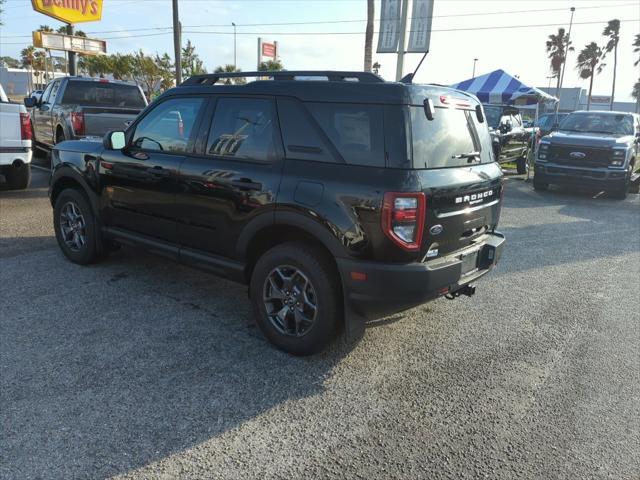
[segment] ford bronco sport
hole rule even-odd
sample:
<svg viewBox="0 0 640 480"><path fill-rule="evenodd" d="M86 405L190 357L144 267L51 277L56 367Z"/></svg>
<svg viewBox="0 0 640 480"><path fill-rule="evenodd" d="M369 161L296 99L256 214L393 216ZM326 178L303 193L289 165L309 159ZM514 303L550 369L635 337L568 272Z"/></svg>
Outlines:
<svg viewBox="0 0 640 480"><path fill-rule="evenodd" d="M365 321L407 309L442 296L472 295L476 288L471 284L490 270L499 259L505 237L496 231L502 199L502 173L491 154L491 140L482 107L473 96L444 87L386 82L376 75L359 72L263 72L193 76L155 101L123 132L109 132L103 142L67 141L54 148L50 192L56 236L62 252L74 263L86 264L103 258L115 244L136 246L248 285L257 323L268 339L281 349L294 354L310 354L324 348L344 321L348 337L362 334ZM217 82L236 76L259 78L244 85L224 85Z"/></svg>

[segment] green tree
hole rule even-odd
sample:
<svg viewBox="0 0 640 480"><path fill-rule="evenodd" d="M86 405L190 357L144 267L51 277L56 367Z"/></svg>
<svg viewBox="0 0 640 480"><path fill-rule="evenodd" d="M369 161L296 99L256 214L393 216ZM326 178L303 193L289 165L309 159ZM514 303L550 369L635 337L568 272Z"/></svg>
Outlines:
<svg viewBox="0 0 640 480"><path fill-rule="evenodd" d="M640 77L637 82L635 84L631 93L632 97L636 99L636 113L640 113Z"/></svg>
<svg viewBox="0 0 640 480"><path fill-rule="evenodd" d="M369 73L372 69L372 48L373 44L374 24L375 11L374 0L367 0L367 21L365 34L364 55L364 71Z"/></svg>
<svg viewBox="0 0 640 480"><path fill-rule="evenodd" d="M156 54L155 61L156 67L157 65L159 75L161 79L159 88L162 92L172 87L175 85L174 64L171 57L165 52L162 56Z"/></svg>
<svg viewBox="0 0 640 480"><path fill-rule="evenodd" d="M84 55L79 58L78 66L80 70L92 77L96 76L103 77L108 74L113 73L112 56L102 55L96 55L94 56Z"/></svg>
<svg viewBox="0 0 640 480"><path fill-rule="evenodd" d="M280 71L284 70L284 66L280 60L278 59L274 59L276 60L269 60L261 62L258 68L258 71Z"/></svg>
<svg viewBox="0 0 640 480"><path fill-rule="evenodd" d="M158 91L162 91L173 86L174 81L173 70L173 65L171 61L171 57L166 53L161 56L157 54L153 57L144 54L141 49L132 56L132 78L143 88L149 100Z"/></svg>
<svg viewBox="0 0 640 480"><path fill-rule="evenodd" d="M14 58L9 56L1 56L0 59L0 64L1 64L9 68L19 68L21 63L20 60Z"/></svg>
<svg viewBox="0 0 640 480"><path fill-rule="evenodd" d="M188 39L186 46L182 48L181 62L182 70L182 75L184 79L194 75L205 74L207 72L203 65L203 62L195 51L195 46Z"/></svg>
<svg viewBox="0 0 640 480"><path fill-rule="evenodd" d="M561 71L566 58L567 53L574 50L564 28L559 28L558 33L549 35L546 44L546 51L550 60L550 69L553 75L553 77L557 79L556 92L556 98L559 94Z"/></svg>
<svg viewBox="0 0 640 480"><path fill-rule="evenodd" d="M635 39L633 45L634 49L633 52L637 54L638 54L637 60L634 62L634 66L638 66L640 63L640 34L636 34Z"/></svg>
<svg viewBox="0 0 640 480"><path fill-rule="evenodd" d="M123 80L127 80L132 78L133 63L133 59L132 55L126 54L122 54L118 53L110 56L110 60L111 72L115 79Z"/></svg>
<svg viewBox="0 0 640 480"><path fill-rule="evenodd" d="M614 55L613 74L612 88L610 110L613 110L613 106L615 93L617 68L617 60L618 46L620 38L620 22L617 18L609 21L602 34L609 38L603 50L602 60L604 61L606 55L613 51ZM601 63L599 67L600 72L607 64Z"/></svg>
<svg viewBox="0 0 640 480"><path fill-rule="evenodd" d="M590 80L587 105L587 110L589 110L591 101L594 77L597 71L599 74L598 64L601 62L603 51L595 42L591 42L582 50L580 52L577 59L576 67L579 72L581 78Z"/></svg>
<svg viewBox="0 0 640 480"><path fill-rule="evenodd" d="M238 73L242 70L231 64L227 64L223 66L217 66L213 73ZM224 83L228 85L234 84L238 85L239 84L245 84L247 80L243 77L237 77L235 78L229 78L225 79Z"/></svg>
<svg viewBox="0 0 640 480"><path fill-rule="evenodd" d="M48 25L40 25L38 29L38 31L49 32L54 32L53 28L52 28Z"/></svg>

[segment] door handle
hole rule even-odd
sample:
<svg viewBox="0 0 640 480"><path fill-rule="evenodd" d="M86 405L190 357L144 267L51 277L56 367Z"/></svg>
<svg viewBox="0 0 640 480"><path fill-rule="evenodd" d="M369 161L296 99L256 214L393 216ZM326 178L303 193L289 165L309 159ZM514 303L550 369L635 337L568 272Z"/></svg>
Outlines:
<svg viewBox="0 0 640 480"><path fill-rule="evenodd" d="M163 168L164 167L158 166L154 166L154 167L150 169L150 173L155 176L160 177L167 177L171 175L171 171Z"/></svg>

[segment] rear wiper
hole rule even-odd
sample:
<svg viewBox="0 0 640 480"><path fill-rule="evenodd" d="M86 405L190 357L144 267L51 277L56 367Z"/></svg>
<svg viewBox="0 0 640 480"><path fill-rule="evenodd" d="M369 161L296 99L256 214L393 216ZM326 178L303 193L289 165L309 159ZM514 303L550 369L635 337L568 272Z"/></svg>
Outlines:
<svg viewBox="0 0 640 480"><path fill-rule="evenodd" d="M468 152L470 153L465 153L454 155L450 158L455 159L467 159L469 163L470 162L474 160L476 158L480 156L480 152Z"/></svg>

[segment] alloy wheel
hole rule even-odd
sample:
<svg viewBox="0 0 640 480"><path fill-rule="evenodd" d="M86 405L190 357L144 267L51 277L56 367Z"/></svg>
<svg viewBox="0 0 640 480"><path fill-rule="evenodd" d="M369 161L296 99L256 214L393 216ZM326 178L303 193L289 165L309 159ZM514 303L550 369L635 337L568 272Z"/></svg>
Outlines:
<svg viewBox="0 0 640 480"><path fill-rule="evenodd" d="M60 211L60 229L63 240L68 248L73 251L80 251L86 243L86 223L81 211L77 204L73 201L69 201L63 205Z"/></svg>

